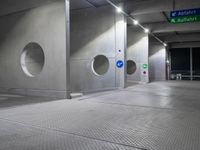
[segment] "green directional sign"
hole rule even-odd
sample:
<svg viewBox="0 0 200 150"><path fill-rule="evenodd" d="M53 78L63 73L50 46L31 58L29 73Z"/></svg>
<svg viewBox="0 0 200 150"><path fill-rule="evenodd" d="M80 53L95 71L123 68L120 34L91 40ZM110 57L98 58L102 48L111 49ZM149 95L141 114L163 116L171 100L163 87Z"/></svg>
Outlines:
<svg viewBox="0 0 200 150"><path fill-rule="evenodd" d="M189 23L196 22L200 22L200 15L195 15L197 16L189 16L175 17L170 19L170 22L174 24L183 23Z"/></svg>
<svg viewBox="0 0 200 150"><path fill-rule="evenodd" d="M143 69L147 69L148 68L148 64L143 64Z"/></svg>

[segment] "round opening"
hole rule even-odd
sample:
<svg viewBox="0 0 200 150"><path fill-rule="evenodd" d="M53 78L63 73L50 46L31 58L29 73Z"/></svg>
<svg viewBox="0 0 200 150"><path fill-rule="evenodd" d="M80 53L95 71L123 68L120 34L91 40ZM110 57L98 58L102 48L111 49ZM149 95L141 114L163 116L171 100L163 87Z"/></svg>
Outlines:
<svg viewBox="0 0 200 150"><path fill-rule="evenodd" d="M97 75L104 75L106 72L107 74L107 72L109 68L109 61L107 57L103 55L99 55L95 57L92 63L92 68L93 72Z"/></svg>
<svg viewBox="0 0 200 150"><path fill-rule="evenodd" d="M43 50L39 44L35 43L29 43L29 44L25 46L21 55L21 65L22 69L26 75L31 76L29 77L34 77L39 74L42 70L44 65L45 58Z"/></svg>
<svg viewBox="0 0 200 150"><path fill-rule="evenodd" d="M127 74L131 75L135 73L137 68L136 65L136 63L134 61L130 60L128 60L127 63Z"/></svg>

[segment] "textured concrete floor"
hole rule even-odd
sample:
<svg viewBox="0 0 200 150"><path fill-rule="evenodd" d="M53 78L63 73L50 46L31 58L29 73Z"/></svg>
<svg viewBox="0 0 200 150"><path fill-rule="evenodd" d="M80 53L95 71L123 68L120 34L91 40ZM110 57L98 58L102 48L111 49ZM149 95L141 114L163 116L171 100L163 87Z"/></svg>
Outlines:
<svg viewBox="0 0 200 150"><path fill-rule="evenodd" d="M146 150L200 150L200 82L157 82L146 85L136 85L123 90L104 92L85 96L70 100L57 100L33 97L26 97L14 95L8 95L4 94L0 95L0 150Z"/></svg>

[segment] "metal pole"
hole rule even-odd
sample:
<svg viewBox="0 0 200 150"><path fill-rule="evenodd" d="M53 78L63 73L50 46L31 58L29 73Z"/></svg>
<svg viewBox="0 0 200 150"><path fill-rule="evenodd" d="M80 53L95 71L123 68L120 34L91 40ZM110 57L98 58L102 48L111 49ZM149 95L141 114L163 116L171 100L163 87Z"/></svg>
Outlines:
<svg viewBox="0 0 200 150"><path fill-rule="evenodd" d="M168 73L168 80L170 80L170 78L172 67L171 54L170 50L168 54L169 54L169 60Z"/></svg>
<svg viewBox="0 0 200 150"><path fill-rule="evenodd" d="M190 48L190 79L192 82L193 78L193 57L192 48Z"/></svg>

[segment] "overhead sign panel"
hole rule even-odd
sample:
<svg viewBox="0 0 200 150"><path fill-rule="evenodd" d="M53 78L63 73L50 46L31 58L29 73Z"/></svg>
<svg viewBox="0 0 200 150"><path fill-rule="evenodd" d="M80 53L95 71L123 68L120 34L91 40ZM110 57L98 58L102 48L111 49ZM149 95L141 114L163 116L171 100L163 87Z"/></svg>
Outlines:
<svg viewBox="0 0 200 150"><path fill-rule="evenodd" d="M182 10L172 11L171 14L171 18L178 17L189 16L193 16L200 15L200 8L196 8L198 9L186 9L188 10L184 9L186 10Z"/></svg>
<svg viewBox="0 0 200 150"><path fill-rule="evenodd" d="M170 22L175 24L178 23L187 23L196 22L200 22L200 15L198 16L189 16L179 17L173 18L169 21L172 21Z"/></svg>
<svg viewBox="0 0 200 150"><path fill-rule="evenodd" d="M170 22L174 24L181 23L186 23L199 22L200 20L200 8L196 8L198 9L192 9L182 10L172 11L171 13L171 17Z"/></svg>

